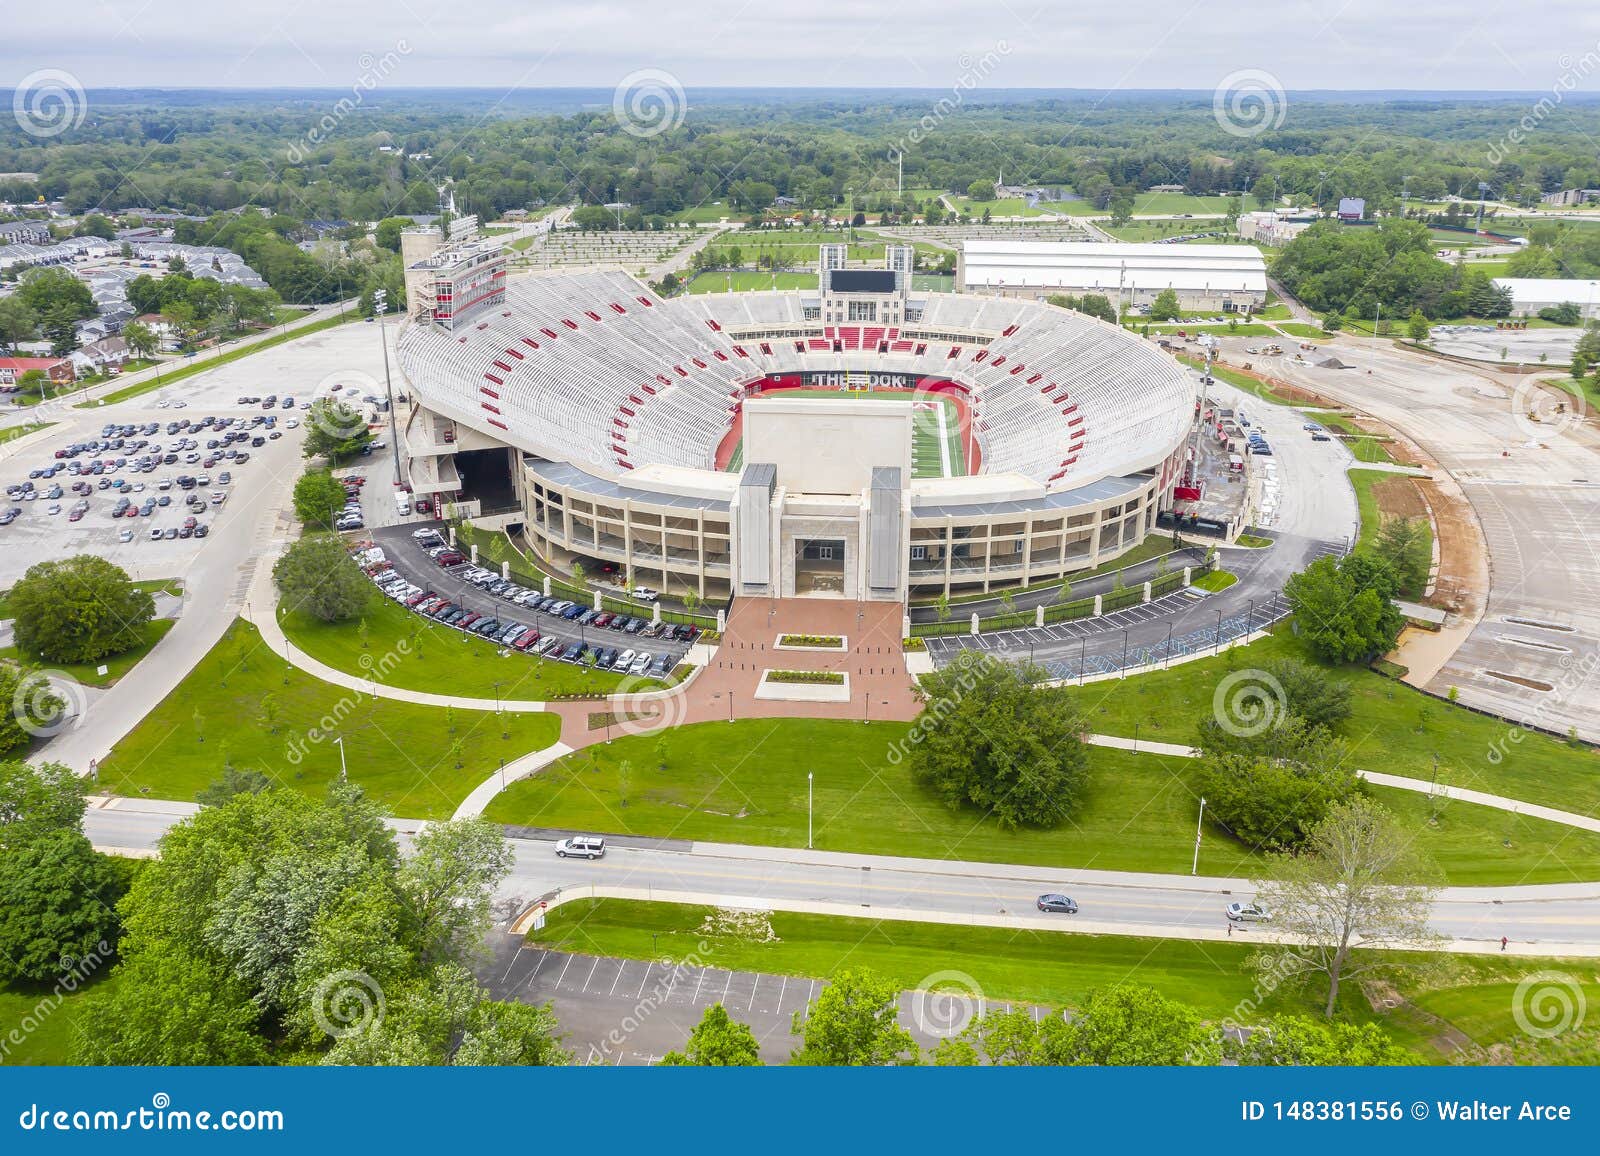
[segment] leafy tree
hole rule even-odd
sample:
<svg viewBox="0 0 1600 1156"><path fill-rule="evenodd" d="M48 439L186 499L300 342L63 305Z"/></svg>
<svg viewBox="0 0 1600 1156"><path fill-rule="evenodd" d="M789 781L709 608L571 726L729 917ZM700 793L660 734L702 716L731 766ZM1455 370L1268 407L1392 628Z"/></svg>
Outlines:
<svg viewBox="0 0 1600 1156"><path fill-rule="evenodd" d="M37 315L48 320L53 316L63 318L69 323L94 317L97 311L88 285L66 269L58 267L48 267L26 271L15 295Z"/></svg>
<svg viewBox="0 0 1600 1156"><path fill-rule="evenodd" d="M1321 1021L1302 1016L1278 1015L1254 1027L1243 1042L1231 1038L1225 1043L1228 1056L1242 1066L1350 1066L1365 1067L1410 1065L1418 1062L1415 1054L1394 1041L1375 1023L1359 1025Z"/></svg>
<svg viewBox="0 0 1600 1156"><path fill-rule="evenodd" d="M16 849L33 840L55 832L80 830L85 809L84 781L68 767L57 763L32 764L20 762L2 762L0 766L0 852Z"/></svg>
<svg viewBox="0 0 1600 1156"><path fill-rule="evenodd" d="M122 335L132 353L138 358L150 358L159 350L159 339L151 328L142 322L130 321L123 328Z"/></svg>
<svg viewBox="0 0 1600 1156"><path fill-rule="evenodd" d="M1083 1004L1069 1023L1042 1034L1034 1062L1056 1065L1089 1066L1202 1066L1215 1064L1221 1057L1220 1032L1206 1025L1193 1007L1167 998L1149 987L1128 983L1122 983L1088 991Z"/></svg>
<svg viewBox="0 0 1600 1156"><path fill-rule="evenodd" d="M1423 521L1408 517L1395 517L1384 520L1373 550L1392 570L1401 590L1419 593L1425 588L1431 564L1431 553Z"/></svg>
<svg viewBox="0 0 1600 1156"><path fill-rule="evenodd" d="M12 352L19 343L33 340L38 332L39 314L16 294L8 297L0 297L0 348Z"/></svg>
<svg viewBox="0 0 1600 1156"><path fill-rule="evenodd" d="M1302 762L1224 750L1216 752L1207 751L1199 763L1196 788L1206 800L1208 813L1245 844L1258 849L1291 849L1303 846L1315 824L1323 819L1335 803L1355 796L1360 786L1354 771L1337 759L1309 758ZM1319 727L1313 734L1327 735Z"/></svg>
<svg viewBox="0 0 1600 1156"><path fill-rule="evenodd" d="M792 1031L802 1038L802 1047L791 1056L791 1063L812 1066L892 1066L916 1064L919 1049L909 1033L896 1022L899 990L896 984L865 969L847 969L836 973L811 1007L809 1017L802 1012L793 1013Z"/></svg>
<svg viewBox="0 0 1600 1156"><path fill-rule="evenodd" d="M39 734L52 732L64 719L67 702L57 693L43 674L27 671L11 664L0 664L0 705L7 705L11 708L0 715L0 755L28 747Z"/></svg>
<svg viewBox="0 0 1600 1156"><path fill-rule="evenodd" d="M906 756L913 777L937 793L952 808L969 803L994 816L1004 828L1056 825L1074 812L1087 780L1087 756L1080 736L1087 729L1066 688L1042 686L1048 675L1038 667L1000 663L964 650L948 667L922 677L917 691L926 708L918 721L924 738Z"/></svg>
<svg viewBox="0 0 1600 1156"><path fill-rule="evenodd" d="M293 499L296 514L302 523L322 529L332 529L335 520L348 500L343 485L327 470L307 470L297 481L294 488Z"/></svg>
<svg viewBox="0 0 1600 1156"><path fill-rule="evenodd" d="M1413 343L1419 344L1429 337L1430 328L1428 320L1420 310L1413 310L1407 322L1407 335Z"/></svg>
<svg viewBox="0 0 1600 1156"><path fill-rule="evenodd" d="M1300 630L1315 654L1327 661L1355 662L1392 649L1404 624L1403 616L1391 601L1400 589L1391 566L1381 560L1357 552L1336 560L1331 555L1318 558L1302 572L1291 576L1285 586L1285 596L1294 612Z"/></svg>
<svg viewBox="0 0 1600 1156"><path fill-rule="evenodd" d="M360 614L371 600L372 588L358 568L352 564L340 540L331 533L307 534L296 541L274 565L273 576L284 604L292 611L304 611L325 622L348 620Z"/></svg>
<svg viewBox="0 0 1600 1156"><path fill-rule="evenodd" d="M424 965L470 958L479 950L492 922L490 903L495 888L510 873L515 856L497 826L479 817L433 824L415 838L412 855L402 864L396 880L409 912L410 934Z"/></svg>
<svg viewBox="0 0 1600 1156"><path fill-rule="evenodd" d="M60 974L66 961L107 952L119 934L114 906L125 887L124 875L77 830L58 829L0 852L0 982L23 980L42 983Z"/></svg>
<svg viewBox="0 0 1600 1156"><path fill-rule="evenodd" d="M398 254L401 248L401 234L404 229L415 226L415 221L409 217L387 217L377 223L374 233L374 241L377 246Z"/></svg>
<svg viewBox="0 0 1600 1156"><path fill-rule="evenodd" d="M196 794L195 801L204 806L219 806L242 794L258 794L270 787L270 781L259 771L228 766L220 776Z"/></svg>
<svg viewBox="0 0 1600 1156"><path fill-rule="evenodd" d="M48 561L32 565L10 593L10 606L15 619L15 638L21 651L57 663L87 663L134 648L145 640L145 626L155 617L153 596L135 586L125 571L104 559L85 554L58 561Z"/></svg>
<svg viewBox="0 0 1600 1156"><path fill-rule="evenodd" d="M937 620L943 622L949 621L951 617L951 606L948 592L942 592L936 597L934 606Z"/></svg>
<svg viewBox="0 0 1600 1156"><path fill-rule="evenodd" d="M1264 670L1282 691L1287 712L1314 727L1336 728L1349 718L1352 709L1350 684L1345 680L1333 677L1329 671L1291 658L1279 658L1264 664Z"/></svg>
<svg viewBox="0 0 1600 1156"><path fill-rule="evenodd" d="M1322 327L1325 332L1336 332L1342 329L1344 325L1344 318L1339 310L1335 309L1328 312L1322 320Z"/></svg>
<svg viewBox="0 0 1600 1156"><path fill-rule="evenodd" d="M1117 320L1116 312L1108 298L1101 294L1085 294L1077 300L1073 308L1082 313L1096 317L1109 323L1115 324Z"/></svg>
<svg viewBox="0 0 1600 1156"><path fill-rule="evenodd" d="M967 188L967 195L970 201L981 202L997 199L997 186L995 182L980 178L972 181Z"/></svg>
<svg viewBox="0 0 1600 1156"><path fill-rule="evenodd" d="M73 1049L73 1063L92 1065L219 1066L263 1064L270 1058L259 1028L261 1012L251 999L248 989L219 962L166 943L126 959L116 968L118 982L88 996Z"/></svg>
<svg viewBox="0 0 1600 1156"><path fill-rule="evenodd" d="M707 1007L699 1024L693 1029L683 1052L670 1051L661 1060L662 1066L761 1066L758 1043L749 1025L732 1019L724 1006L718 1003Z"/></svg>
<svg viewBox="0 0 1600 1156"><path fill-rule="evenodd" d="M1168 288L1160 291L1150 306L1149 313L1150 319L1156 321L1167 321L1177 319L1180 315L1181 311L1178 299L1174 290Z"/></svg>
<svg viewBox="0 0 1600 1156"><path fill-rule="evenodd" d="M1359 796L1335 805L1310 832L1303 853L1278 856L1273 863L1274 877L1257 883L1258 898L1272 913L1275 928L1282 934L1277 950L1290 954L1305 975L1325 976L1328 988L1324 1014L1332 1018L1342 980L1380 966L1382 949L1431 946L1435 940L1428 927L1437 869L1417 847L1412 833L1402 828L1380 804ZM1364 949L1360 958L1351 955L1358 943Z"/></svg>
<svg viewBox="0 0 1600 1156"><path fill-rule="evenodd" d="M331 398L318 398L312 401L306 423L307 432L302 451L306 457L322 456L335 465L356 456L373 441L373 437L362 414L341 402Z"/></svg>

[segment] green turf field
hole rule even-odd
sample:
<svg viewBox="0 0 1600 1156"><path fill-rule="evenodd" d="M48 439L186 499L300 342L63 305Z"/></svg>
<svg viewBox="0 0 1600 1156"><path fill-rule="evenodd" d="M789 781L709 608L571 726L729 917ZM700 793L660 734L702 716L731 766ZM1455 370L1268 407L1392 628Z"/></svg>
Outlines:
<svg viewBox="0 0 1600 1156"><path fill-rule="evenodd" d="M937 409L917 409L913 416L913 477L918 478L962 477L968 474L960 431L960 415L956 403L946 397L929 397L917 399L937 403ZM907 400L910 395L894 391L846 391L827 389L784 390L779 396L787 398L808 397L832 399ZM744 466L742 437L725 468L727 472L739 472Z"/></svg>

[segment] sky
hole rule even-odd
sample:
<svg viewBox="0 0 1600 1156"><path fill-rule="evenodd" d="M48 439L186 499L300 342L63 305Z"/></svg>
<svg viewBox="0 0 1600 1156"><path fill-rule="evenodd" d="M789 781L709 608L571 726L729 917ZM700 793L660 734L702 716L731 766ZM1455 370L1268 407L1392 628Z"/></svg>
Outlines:
<svg viewBox="0 0 1600 1156"><path fill-rule="evenodd" d="M1266 73L1285 89L1566 90L1600 95L1600 4L1593 0L1408 0L1297 0L1269 4L1247 0L1161 0L1134 5L1034 0L861 0L776 5L747 0L566 0L557 4L504 0L82 0L66 24L53 4L11 4L0 46L0 87L10 87L43 70L65 71L84 87L347 87L385 60L384 79L406 87L614 86L639 69L660 70L685 86L858 86L1209 90L1241 70Z"/></svg>

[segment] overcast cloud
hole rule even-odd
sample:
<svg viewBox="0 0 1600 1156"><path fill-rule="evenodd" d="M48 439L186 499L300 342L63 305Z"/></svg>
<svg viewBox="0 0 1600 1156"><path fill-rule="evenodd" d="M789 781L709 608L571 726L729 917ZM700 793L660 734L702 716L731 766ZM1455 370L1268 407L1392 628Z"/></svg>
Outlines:
<svg viewBox="0 0 1600 1156"><path fill-rule="evenodd" d="M965 64L1005 43L1006 53L984 87L1209 89L1236 69L1267 70L1287 89L1545 90L1589 58L1577 90L1600 95L1600 4L1593 0L1469 3L1434 0L1323 0L1274 4L1216 0L1128 5L999 0L874 0L781 6L741 0L526 3L518 0L367 0L89 0L70 9L47 4L9 4L0 45L0 85L10 86L39 69L65 69L86 86L349 86L369 61L406 45L395 84L492 87L609 86L640 67L666 70L686 85L950 86Z"/></svg>

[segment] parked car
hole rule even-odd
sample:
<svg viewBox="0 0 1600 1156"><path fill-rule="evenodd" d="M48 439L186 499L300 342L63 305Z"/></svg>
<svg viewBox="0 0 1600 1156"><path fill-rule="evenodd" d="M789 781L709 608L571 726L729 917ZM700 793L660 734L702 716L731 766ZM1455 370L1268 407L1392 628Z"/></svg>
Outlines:
<svg viewBox="0 0 1600 1156"><path fill-rule="evenodd" d="M559 840L554 847L558 857L580 857L593 860L604 857L606 847L604 838L599 836L581 835Z"/></svg>

